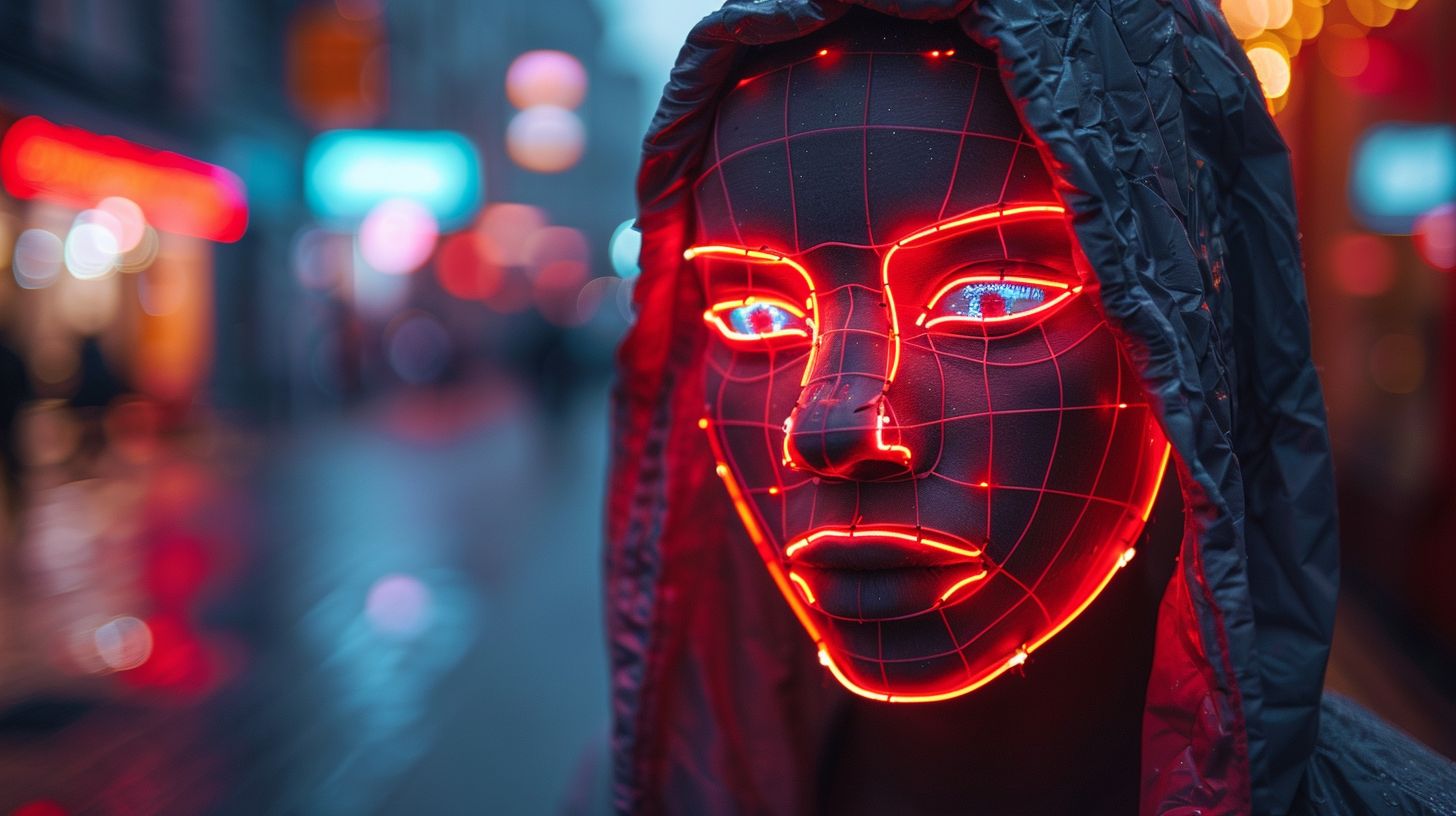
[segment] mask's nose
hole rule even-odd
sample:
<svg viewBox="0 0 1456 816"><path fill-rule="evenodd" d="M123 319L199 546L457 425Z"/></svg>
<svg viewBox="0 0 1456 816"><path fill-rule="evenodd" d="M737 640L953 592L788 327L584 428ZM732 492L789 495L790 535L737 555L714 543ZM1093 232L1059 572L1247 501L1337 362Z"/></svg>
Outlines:
<svg viewBox="0 0 1456 816"><path fill-rule="evenodd" d="M846 293L847 302L832 311L857 318L832 327L822 327L799 400L786 423L785 455L788 466L823 477L861 480L901 474L910 468L911 452L901 441L898 426L886 395L891 358L895 349L886 307L878 294L862 290Z"/></svg>
<svg viewBox="0 0 1456 816"><path fill-rule="evenodd" d="M910 450L897 442L898 432L888 427L892 421L886 410L883 392L883 380L856 375L842 375L829 380L810 384L788 422L787 458L791 467L824 477L862 480L892 475L908 470Z"/></svg>

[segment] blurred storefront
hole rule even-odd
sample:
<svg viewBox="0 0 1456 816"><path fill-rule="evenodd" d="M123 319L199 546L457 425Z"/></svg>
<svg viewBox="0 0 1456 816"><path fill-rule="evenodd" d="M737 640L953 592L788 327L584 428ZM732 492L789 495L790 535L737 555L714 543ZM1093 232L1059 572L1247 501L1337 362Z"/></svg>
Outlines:
<svg viewBox="0 0 1456 816"><path fill-rule="evenodd" d="M12 280L5 290L10 340L23 349L39 397L67 400L81 407L102 408L122 393L134 391L165 405L186 406L205 384L213 356L213 243L237 241L246 226L246 199L240 180L224 169L195 160L30 116L0 123L0 179L9 195L0 200Z"/></svg>

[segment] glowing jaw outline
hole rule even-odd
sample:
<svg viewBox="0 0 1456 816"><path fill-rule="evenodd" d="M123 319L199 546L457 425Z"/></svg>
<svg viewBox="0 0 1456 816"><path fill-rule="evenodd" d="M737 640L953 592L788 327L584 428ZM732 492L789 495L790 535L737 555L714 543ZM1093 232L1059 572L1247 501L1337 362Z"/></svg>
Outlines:
<svg viewBox="0 0 1456 816"><path fill-rule="evenodd" d="M865 698L888 703L924 703L952 699L977 690L1013 668L1023 665L1034 652L1062 631L1098 598L1118 571L1125 567L1136 553L1131 544L1123 550L1093 590L1069 614L1035 640L1022 645L1002 663L969 682L945 692L926 694L898 694L868 690L849 679L835 662L821 632L805 605L815 603L812 591L802 578L784 569L779 556L759 525L755 509L748 503L731 472L720 443L705 416L697 423L705 432L716 464L715 471L726 488L733 506L770 576L818 651L819 661L847 691ZM1032 204L970 214L935 224L894 242L881 261L882 282L891 319L892 352L886 379L886 390L898 372L900 348L897 312L888 277L891 257L901 248L950 236L942 234L969 225L1020 217L1041 218L1065 214L1065 208L1054 204ZM691 247L683 253L686 261L704 255L743 258L750 262L788 265L797 271L809 286L808 312L817 317L818 307L813 280L803 266L782 254L730 246L713 245ZM1147 486L1148 495L1137 518L1145 525L1157 499L1171 456L1171 443L1163 439L1164 448L1159 466ZM809 321L815 335L801 385L806 384L819 343L817 328ZM941 594L942 603L967 584L985 577L984 573L957 583ZM1082 286L1070 286L1053 303L1082 291ZM789 463L787 440L792 421L786 421L785 463ZM882 439L877 432L877 444L886 449ZM811 542L799 539L800 549ZM1033 312L1049 308L1052 304L1044 304ZM942 297L948 287L936 295Z"/></svg>

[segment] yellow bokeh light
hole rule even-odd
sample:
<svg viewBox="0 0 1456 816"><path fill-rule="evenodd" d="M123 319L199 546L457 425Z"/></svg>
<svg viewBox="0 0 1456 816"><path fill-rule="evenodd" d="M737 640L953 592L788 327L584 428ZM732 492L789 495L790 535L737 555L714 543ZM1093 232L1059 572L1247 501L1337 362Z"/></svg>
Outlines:
<svg viewBox="0 0 1456 816"><path fill-rule="evenodd" d="M1268 0L1223 0L1221 5L1227 21L1233 34L1240 39L1248 39L1257 35L1269 27L1270 12Z"/></svg>
<svg viewBox="0 0 1456 816"><path fill-rule="evenodd" d="M1289 22L1293 14L1293 0L1265 0L1267 11L1266 29L1279 29Z"/></svg>
<svg viewBox="0 0 1456 816"><path fill-rule="evenodd" d="M1311 40L1318 36L1323 27L1325 14L1322 6L1310 4L1301 0L1297 0L1294 7L1294 13L1288 28L1297 30L1302 39Z"/></svg>
<svg viewBox="0 0 1456 816"><path fill-rule="evenodd" d="M1352 16L1359 23L1371 28L1377 28L1382 27L1390 23L1394 16L1396 9L1380 0L1345 0Z"/></svg>
<svg viewBox="0 0 1456 816"><path fill-rule="evenodd" d="M1261 44L1248 49L1247 54L1263 89L1264 95L1272 99L1284 96L1289 90L1291 79L1291 70L1288 57L1271 45Z"/></svg>
<svg viewBox="0 0 1456 816"><path fill-rule="evenodd" d="M1270 114L1276 116L1284 110L1290 100L1291 94L1287 94L1271 99L1266 97L1266 103Z"/></svg>

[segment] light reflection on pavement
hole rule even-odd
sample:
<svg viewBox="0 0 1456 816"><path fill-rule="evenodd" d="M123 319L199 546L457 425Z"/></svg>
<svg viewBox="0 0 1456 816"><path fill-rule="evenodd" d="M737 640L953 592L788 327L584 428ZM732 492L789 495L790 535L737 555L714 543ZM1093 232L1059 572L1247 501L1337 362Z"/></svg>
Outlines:
<svg viewBox="0 0 1456 816"><path fill-rule="evenodd" d="M600 765L607 731L607 687L600 604L600 511L605 452L605 387L583 392L557 413L544 413L520 387L498 382L439 394L417 394L262 441L243 475L193 467L194 482L214 483L176 534L158 526L149 500L158 465L61 485L62 494L35 491L28 520L99 528L84 558L62 559L67 570L90 569L68 593L7 593L10 616L37 622L26 637L6 635L0 692L0 814L26 803L53 802L65 813L167 814L556 813L571 796L583 762ZM50 671L16 681L57 638L59 619L102 620L124 608L145 621L186 621L182 635L158 628L153 660L120 672ZM188 565L176 540L202 540L200 564L219 567L185 613L165 614L179 596L146 552L172 546L164 563ZM194 660L160 673L150 664L181 641ZM127 658L122 625L98 640L117 661ZM105 509L90 505L97 495L113 497ZM228 539L243 542L235 559ZM77 602L101 609L78 613Z"/></svg>

